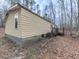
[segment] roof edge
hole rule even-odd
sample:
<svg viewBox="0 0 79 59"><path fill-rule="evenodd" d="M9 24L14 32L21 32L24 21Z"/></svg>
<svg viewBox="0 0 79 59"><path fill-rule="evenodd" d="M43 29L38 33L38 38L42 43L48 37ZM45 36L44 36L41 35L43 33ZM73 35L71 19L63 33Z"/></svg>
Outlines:
<svg viewBox="0 0 79 59"><path fill-rule="evenodd" d="M35 15L48 22L55 25L53 26L56 26L56 24L55 24L50 20L48 20L41 16L35 13L29 9L18 3L17 3L12 7L11 6L7 13L11 10L11 8L16 8L14 7L19 6L28 11Z"/></svg>
<svg viewBox="0 0 79 59"><path fill-rule="evenodd" d="M55 24L49 20L48 20L41 16L36 13L35 13L29 9L18 3L18 5L22 7L22 8L26 10L39 17L50 23Z"/></svg>

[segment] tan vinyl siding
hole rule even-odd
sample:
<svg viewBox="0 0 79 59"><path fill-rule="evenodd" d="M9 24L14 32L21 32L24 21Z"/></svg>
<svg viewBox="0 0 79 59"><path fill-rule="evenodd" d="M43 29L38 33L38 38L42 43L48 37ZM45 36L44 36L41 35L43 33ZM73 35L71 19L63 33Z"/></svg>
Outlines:
<svg viewBox="0 0 79 59"><path fill-rule="evenodd" d="M48 22L39 17L28 11L22 8L21 9L21 23L22 37L24 38L34 36L40 35L51 31L51 26L50 28L51 23Z"/></svg>
<svg viewBox="0 0 79 59"><path fill-rule="evenodd" d="M9 13L6 24L5 33L9 35L11 35L17 37L21 37L21 33L20 20L20 9L19 11L15 11L9 12ZM15 18L14 17L17 12L18 12L18 17L19 15L18 22L18 28L16 30L15 25Z"/></svg>

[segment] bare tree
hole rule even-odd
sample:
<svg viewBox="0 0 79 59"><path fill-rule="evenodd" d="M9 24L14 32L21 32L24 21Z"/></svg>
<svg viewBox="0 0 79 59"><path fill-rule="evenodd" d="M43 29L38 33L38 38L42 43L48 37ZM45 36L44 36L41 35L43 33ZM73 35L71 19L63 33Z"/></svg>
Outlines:
<svg viewBox="0 0 79 59"><path fill-rule="evenodd" d="M73 14L73 9L72 4L72 0L70 0L71 10L71 15L70 26L71 27L70 30L70 35L72 35L72 29L73 25L72 27L73 18L72 20Z"/></svg>
<svg viewBox="0 0 79 59"><path fill-rule="evenodd" d="M55 25L56 23L55 24L56 18L56 10L55 10L53 2L51 1L49 5L50 14L49 14L51 18ZM53 20L52 18L53 15Z"/></svg>
<svg viewBox="0 0 79 59"><path fill-rule="evenodd" d="M37 3L33 0L28 0L30 9L32 10L34 5Z"/></svg>
<svg viewBox="0 0 79 59"><path fill-rule="evenodd" d="M60 13L61 14L61 21L60 21L60 26L61 26L61 28L63 30L63 33L64 33L64 27L65 27L65 24L67 24L65 23L66 22L66 12L65 12L65 5L64 5L64 0L58 0L59 3ZM64 24L65 23L65 24ZM62 26L61 25L62 25Z"/></svg>
<svg viewBox="0 0 79 59"><path fill-rule="evenodd" d="M79 0L78 0L77 5L78 3L78 26L77 24L78 29L77 29L79 32Z"/></svg>
<svg viewBox="0 0 79 59"><path fill-rule="evenodd" d="M38 3L36 6L36 12L39 16L41 12L40 8L40 5Z"/></svg>

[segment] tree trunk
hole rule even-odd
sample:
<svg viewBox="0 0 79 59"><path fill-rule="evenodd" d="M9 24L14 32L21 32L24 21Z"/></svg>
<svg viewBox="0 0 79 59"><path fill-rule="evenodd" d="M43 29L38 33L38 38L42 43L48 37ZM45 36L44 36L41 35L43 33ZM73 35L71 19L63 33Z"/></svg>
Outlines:
<svg viewBox="0 0 79 59"><path fill-rule="evenodd" d="M71 27L70 30L70 34L72 37L72 24L73 20L72 19L73 13L72 4L72 0L70 0L71 10L71 15L70 26Z"/></svg>
<svg viewBox="0 0 79 59"><path fill-rule="evenodd" d="M79 32L79 0L78 1L77 5L78 3L78 20L77 29Z"/></svg>

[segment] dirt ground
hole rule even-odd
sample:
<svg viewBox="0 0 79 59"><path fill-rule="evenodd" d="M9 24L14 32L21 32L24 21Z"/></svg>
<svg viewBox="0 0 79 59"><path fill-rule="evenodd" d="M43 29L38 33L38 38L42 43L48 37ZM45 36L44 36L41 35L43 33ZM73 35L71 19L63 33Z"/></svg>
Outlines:
<svg viewBox="0 0 79 59"><path fill-rule="evenodd" d="M0 38L3 37L4 37L5 29L4 28L0 28Z"/></svg>
<svg viewBox="0 0 79 59"><path fill-rule="evenodd" d="M50 39L45 39L37 41L32 43L33 44L28 46L22 47L20 47L15 44L7 39L7 38L4 37L4 35L2 35L0 41L0 59L79 59L79 38L77 37L78 38L74 37L73 38L68 36L63 36L59 37L61 36L53 37ZM4 31L2 30L1 30L0 33Z"/></svg>
<svg viewBox="0 0 79 59"><path fill-rule="evenodd" d="M48 52L43 55L41 59L79 59L79 39L75 39L68 37L57 37L57 38L53 40L49 43L46 45L46 49L48 49Z"/></svg>

